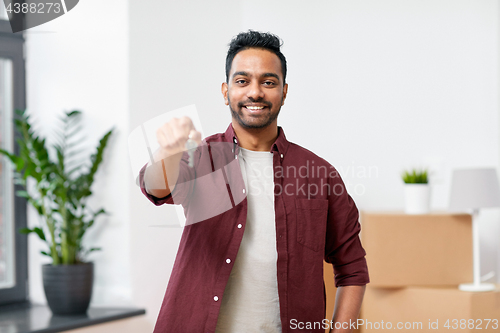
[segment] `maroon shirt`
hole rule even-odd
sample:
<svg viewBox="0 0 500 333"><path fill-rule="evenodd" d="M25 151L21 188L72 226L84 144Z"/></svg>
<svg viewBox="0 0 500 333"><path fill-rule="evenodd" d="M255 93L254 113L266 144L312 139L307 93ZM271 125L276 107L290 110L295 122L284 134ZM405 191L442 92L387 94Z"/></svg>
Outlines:
<svg viewBox="0 0 500 333"><path fill-rule="evenodd" d="M358 210L336 170L327 162L306 149L286 140L282 127L278 127L278 136L271 149L274 168L277 263L277 276L282 332L296 332L290 327L290 322L321 322L325 317L325 295L323 279L323 261L333 264L336 286L365 285L369 280L364 250L358 236L360 229ZM187 220L180 243L177 255L154 331L155 333L176 332L214 332L224 291L245 230L247 215L247 203L245 187L237 159L239 148L237 139L231 124L225 133L216 134L205 139L203 144L198 147L194 157L195 167L190 169L187 165L187 154L183 155L178 181L172 194L161 199L148 194L144 187L144 167L139 175L143 193L156 205L177 203L183 205ZM313 332L324 332L324 329L317 329Z"/></svg>

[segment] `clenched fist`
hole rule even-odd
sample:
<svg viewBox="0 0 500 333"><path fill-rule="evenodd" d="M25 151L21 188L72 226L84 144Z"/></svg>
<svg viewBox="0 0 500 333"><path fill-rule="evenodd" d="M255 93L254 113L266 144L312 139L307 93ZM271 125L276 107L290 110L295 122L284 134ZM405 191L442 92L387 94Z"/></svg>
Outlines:
<svg viewBox="0 0 500 333"><path fill-rule="evenodd" d="M163 158L180 153L186 150L185 147L187 139L193 139L198 145L201 141L201 133L196 130L193 123L189 117L183 117L181 118L174 118L160 127L156 132L157 138L160 148L159 157Z"/></svg>
<svg viewBox="0 0 500 333"><path fill-rule="evenodd" d="M179 163L182 157L182 152L186 150L185 146L188 139L194 140L199 145L201 141L201 133L196 130L190 118L186 117L174 118L157 129L157 139L160 147L154 154L154 163L149 163L146 169L144 178L146 190L148 193L159 198L167 197L175 187L179 173Z"/></svg>

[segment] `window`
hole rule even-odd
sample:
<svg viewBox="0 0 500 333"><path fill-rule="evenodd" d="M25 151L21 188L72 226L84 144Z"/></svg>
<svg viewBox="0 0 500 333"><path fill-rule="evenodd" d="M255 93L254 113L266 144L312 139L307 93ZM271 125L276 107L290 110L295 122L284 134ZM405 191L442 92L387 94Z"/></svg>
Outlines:
<svg viewBox="0 0 500 333"><path fill-rule="evenodd" d="M0 20L7 20L8 18L8 17L5 6L0 5Z"/></svg>
<svg viewBox="0 0 500 333"><path fill-rule="evenodd" d="M11 168L6 159L3 159L0 163L0 289L11 288L15 285L15 279L14 260L13 256L14 252L13 215L13 184L11 180L13 177ZM0 58L0 147L12 152L12 127L10 124L12 117L12 61Z"/></svg>
<svg viewBox="0 0 500 333"><path fill-rule="evenodd" d="M13 182L13 172L10 162L6 159L0 156L0 304L4 304L27 300L27 236L19 234L18 230L26 226L26 201L13 195L18 188ZM0 147L11 151L15 148L15 133L13 123L14 109L25 109L25 73L23 52L24 40L22 33L12 33L2 0L0 6Z"/></svg>

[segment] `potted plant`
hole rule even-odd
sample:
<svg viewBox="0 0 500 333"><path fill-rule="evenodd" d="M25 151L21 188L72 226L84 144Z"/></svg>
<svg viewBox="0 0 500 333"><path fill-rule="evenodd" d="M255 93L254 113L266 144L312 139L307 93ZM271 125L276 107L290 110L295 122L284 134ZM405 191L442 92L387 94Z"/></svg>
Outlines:
<svg viewBox="0 0 500 333"><path fill-rule="evenodd" d="M414 169L412 170L403 172L402 177L405 184L405 213L410 214L425 214L430 212L430 188L428 182L428 170L420 170Z"/></svg>
<svg viewBox="0 0 500 333"><path fill-rule="evenodd" d="M100 140L95 152L89 158L83 159L78 146L81 142L81 111L66 112L60 119L60 125L55 133L56 141L49 150L45 139L37 135L33 129L29 116L23 111L16 110L15 124L20 136L17 140L20 152L16 154L0 149L0 154L7 156L14 165L15 169L14 181L26 189L15 194L26 198L39 214L41 222L39 227L21 229L20 232L25 234L34 233L47 244L47 250L40 253L52 258L52 264L42 265L44 289L48 304L53 314L72 314L85 313L90 302L93 280L93 263L86 260L88 254L101 248L85 248L82 244L83 237L98 216L105 213L104 208L94 211L87 206L87 200L92 194L91 188L96 173L102 161L104 151L113 130L108 131Z"/></svg>

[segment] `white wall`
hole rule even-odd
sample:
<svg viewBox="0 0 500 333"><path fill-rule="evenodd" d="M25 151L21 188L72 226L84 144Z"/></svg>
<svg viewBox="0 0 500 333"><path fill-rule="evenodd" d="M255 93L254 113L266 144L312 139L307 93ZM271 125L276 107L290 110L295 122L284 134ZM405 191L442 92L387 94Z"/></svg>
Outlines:
<svg viewBox="0 0 500 333"><path fill-rule="evenodd" d="M100 174L96 199L113 213L93 234L105 250L94 256L98 271L94 303L130 303L147 308L149 322L154 325L174 260L182 229L164 225L176 225L177 219L172 207L155 207L144 198L134 183L127 160L126 137L132 129L159 114L190 104L196 104L206 134L223 131L231 120L220 93L220 85L224 78L224 62L227 45L233 35L249 28L274 32L285 40L283 51L287 57L289 93L279 121L289 139L314 151L338 167L359 207L366 210L399 210L403 208L400 172L404 167L429 166L433 169L433 209L446 209L451 168L470 166L499 166L499 10L497 1L429 0L398 1L394 0L314 1L306 3L301 1L273 2L260 0L175 2L150 0L122 2L115 0L102 3L87 0L63 17L28 33L28 108L45 122L44 130L50 126L50 117L61 110L78 107L85 111L92 129L88 139L95 139L111 126L119 128L110 148L105 169ZM483 214L483 273L497 269L498 211ZM38 255L30 252L31 283L35 300L43 300L40 278L35 273L39 264Z"/></svg>
<svg viewBox="0 0 500 333"><path fill-rule="evenodd" d="M129 243L129 215L125 207L129 206L129 197L124 194L129 192L128 157L126 143L129 128L128 101L128 3L119 0L103 1L82 1L72 10L60 18L26 32L27 102L28 111L37 119L41 133L49 134L56 124L56 117L64 111L79 109L84 112L87 147L94 150L100 137L115 125L116 130L109 142L102 169L98 172L93 189L95 194L89 205L94 208L105 207L111 215L96 220L95 227L88 232L89 245L102 246L103 252L96 252L89 257L96 265L93 302L99 304L130 304L132 296L130 284ZM31 300L44 304L45 298L42 287L40 263L46 261L38 252L45 247L34 235L29 238L29 265ZM29 223L32 227L38 223L37 214L29 210Z"/></svg>

